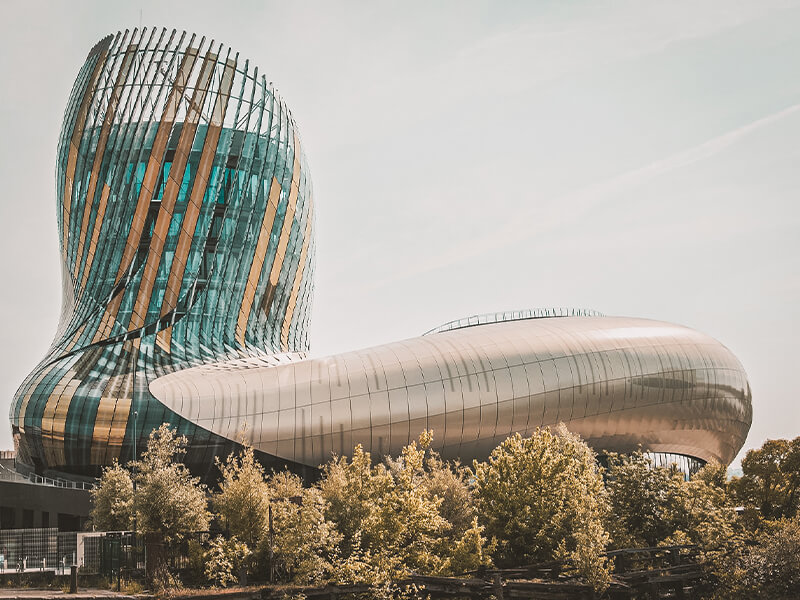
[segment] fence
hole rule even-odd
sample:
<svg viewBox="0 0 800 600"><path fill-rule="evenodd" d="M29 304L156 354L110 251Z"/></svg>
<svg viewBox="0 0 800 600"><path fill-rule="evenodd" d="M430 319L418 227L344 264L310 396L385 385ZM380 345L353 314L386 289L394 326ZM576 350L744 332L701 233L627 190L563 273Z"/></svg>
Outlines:
<svg viewBox="0 0 800 600"><path fill-rule="evenodd" d="M57 528L47 528L43 529L24 529L0 530L0 572L14 571L19 572L50 571L67 572L69 568L77 559L76 534L72 532L58 532Z"/></svg>
<svg viewBox="0 0 800 600"><path fill-rule="evenodd" d="M125 571L133 571L144 568L144 547L132 532L59 532L55 527L42 529L24 529L0 530L0 573L49 571L59 574L67 574L74 563L83 573L110 575Z"/></svg>

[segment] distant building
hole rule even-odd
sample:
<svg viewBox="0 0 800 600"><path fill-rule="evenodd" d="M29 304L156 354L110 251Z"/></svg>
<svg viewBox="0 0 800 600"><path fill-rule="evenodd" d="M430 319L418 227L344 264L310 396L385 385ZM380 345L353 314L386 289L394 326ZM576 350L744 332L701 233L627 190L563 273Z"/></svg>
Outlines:
<svg viewBox="0 0 800 600"><path fill-rule="evenodd" d="M357 442L376 454L395 453L426 428L434 430L434 447L446 457L483 458L506 436L562 422L599 450L630 451L641 445L662 461L677 461L688 471L713 458L727 464L742 446L752 421L751 393L743 367L723 345L704 335L678 325L565 309L499 313L455 321L417 338L324 358L308 358L315 250L314 202L309 170L291 112L260 71L225 45L185 33L157 29L128 31L104 38L92 49L79 72L65 112L56 168L57 214L63 277L63 310L53 346L16 392L10 415L21 471L70 479L93 478L115 460L127 461L144 448L150 430L167 421L189 438L185 461L195 474L214 479L213 457L229 453L244 436L266 465L302 471L316 467L333 453L347 454Z"/></svg>
<svg viewBox="0 0 800 600"><path fill-rule="evenodd" d="M91 506L89 488L83 484L70 481L45 478L33 474L24 476L17 472L15 466L15 453L11 451L0 451L0 530L56 527L62 531L79 531L83 529L90 512Z"/></svg>

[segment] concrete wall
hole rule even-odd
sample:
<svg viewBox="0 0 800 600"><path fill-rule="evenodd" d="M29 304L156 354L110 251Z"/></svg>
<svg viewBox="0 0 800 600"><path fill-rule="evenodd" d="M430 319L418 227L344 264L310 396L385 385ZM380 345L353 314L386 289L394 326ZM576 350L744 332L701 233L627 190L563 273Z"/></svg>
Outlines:
<svg viewBox="0 0 800 600"><path fill-rule="evenodd" d="M82 529L91 509L90 493L85 490L69 489L23 482L0 480L0 529L55 527L62 531L77 531Z"/></svg>

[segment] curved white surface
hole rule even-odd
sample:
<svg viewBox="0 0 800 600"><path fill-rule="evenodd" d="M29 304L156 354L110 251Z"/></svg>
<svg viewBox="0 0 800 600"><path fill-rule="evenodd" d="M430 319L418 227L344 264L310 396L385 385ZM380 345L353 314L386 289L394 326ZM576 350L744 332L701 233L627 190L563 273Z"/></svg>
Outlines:
<svg viewBox="0 0 800 600"><path fill-rule="evenodd" d="M688 328L652 320L612 317L569 317L506 322L448 331L342 354L269 366L262 363L218 363L175 372L151 381L150 392L170 409L210 431L236 441L243 435L260 452L313 467L329 460L331 453L348 454L357 442L375 454L395 454L425 428L434 430L434 446L447 458L482 459L500 442L515 431L527 435L538 427L563 422L597 450L631 451L640 444L646 449L730 462L743 443L752 418L751 395L745 372L736 357L716 340Z"/></svg>

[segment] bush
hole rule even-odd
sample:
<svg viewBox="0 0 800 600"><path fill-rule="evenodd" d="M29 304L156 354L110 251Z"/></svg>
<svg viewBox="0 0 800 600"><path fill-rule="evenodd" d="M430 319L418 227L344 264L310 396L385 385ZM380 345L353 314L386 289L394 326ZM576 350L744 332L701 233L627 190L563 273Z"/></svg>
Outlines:
<svg viewBox="0 0 800 600"><path fill-rule="evenodd" d="M749 600L755 598L768 598L772 600L795 600L800 597L800 518L796 517L765 523L763 528L757 535L752 545L742 544L723 561L719 571L720 585L714 597L718 600Z"/></svg>
<svg viewBox="0 0 800 600"><path fill-rule="evenodd" d="M502 567L568 558L572 560L581 574L596 590L603 591L610 580L610 566L603 554L609 539L603 523L607 508L607 501L601 473L592 450L576 435L570 433L561 425L554 431L539 428L529 439L516 434L508 438L492 452L487 462L474 464L478 516L485 526L487 534L498 540L496 562Z"/></svg>
<svg viewBox="0 0 800 600"><path fill-rule="evenodd" d="M205 574L208 580L222 587L238 582L238 574L251 552L246 544L233 537L227 540L220 535L210 542L208 550L204 553L205 567Z"/></svg>

